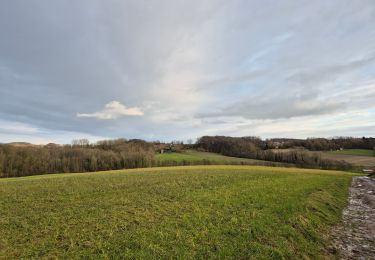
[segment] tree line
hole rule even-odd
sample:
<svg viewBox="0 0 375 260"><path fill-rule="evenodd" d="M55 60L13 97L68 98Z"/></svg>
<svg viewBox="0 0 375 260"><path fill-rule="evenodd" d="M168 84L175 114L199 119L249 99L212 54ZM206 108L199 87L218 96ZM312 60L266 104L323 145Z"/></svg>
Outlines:
<svg viewBox="0 0 375 260"><path fill-rule="evenodd" d="M320 155L316 153L309 153L302 151L294 151L270 150L266 143L270 140L263 141L259 138L253 137L237 137L215 136L205 136L198 139L196 145L198 149L202 149L209 152L219 153L223 155L229 156L246 158L276 162L294 164L298 167L309 168L336 169L337 170L353 170L355 167L348 163L343 161L337 161L325 159L322 159Z"/></svg>
<svg viewBox="0 0 375 260"><path fill-rule="evenodd" d="M101 141L91 145L86 139L73 141L72 145L59 145L51 144L43 146L29 145L18 146L6 144L0 145L0 177L16 177L50 173L86 172L91 171L111 170L129 168L150 167L155 164L155 159L153 145L141 140L126 140L124 139Z"/></svg>
<svg viewBox="0 0 375 260"><path fill-rule="evenodd" d="M296 139L286 139L278 138L266 140L264 142L264 146L269 149L279 148L284 149L298 147L302 147L309 150L314 151L325 151L343 149L369 149L371 150L375 148L375 138L369 137L368 138L364 137L360 138L350 137L336 137L332 138L318 138Z"/></svg>
<svg viewBox="0 0 375 260"><path fill-rule="evenodd" d="M222 140L226 140L226 144L221 144L221 149L226 149L225 146L228 146L230 142L235 142L239 145L244 145L245 143L254 145L256 148L264 150L271 149L304 148L311 151L326 151L344 149L367 149L371 150L375 149L375 138L369 137L363 137L359 138L353 137L319 138L295 139L285 138L275 138L263 140L258 137L237 137L215 136L205 136L198 139L197 144L201 146L207 144L202 144L202 142L206 142L208 137L209 139L218 141Z"/></svg>

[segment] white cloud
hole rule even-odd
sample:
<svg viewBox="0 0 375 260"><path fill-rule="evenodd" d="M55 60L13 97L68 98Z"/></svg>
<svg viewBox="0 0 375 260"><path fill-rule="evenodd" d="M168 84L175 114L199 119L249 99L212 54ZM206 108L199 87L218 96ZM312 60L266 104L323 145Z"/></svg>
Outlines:
<svg viewBox="0 0 375 260"><path fill-rule="evenodd" d="M140 108L136 107L129 107L129 108L117 101L112 101L106 104L104 109L100 111L92 113L77 113L77 117L98 118L96 119L105 120L110 120L117 119L124 116L142 116L145 114L144 113Z"/></svg>

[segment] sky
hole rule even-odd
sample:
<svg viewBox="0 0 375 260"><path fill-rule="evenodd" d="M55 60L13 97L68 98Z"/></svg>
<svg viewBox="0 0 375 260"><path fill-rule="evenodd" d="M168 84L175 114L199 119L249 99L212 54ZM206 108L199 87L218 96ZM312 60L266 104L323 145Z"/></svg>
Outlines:
<svg viewBox="0 0 375 260"><path fill-rule="evenodd" d="M137 138L166 141L194 139L203 135L279 137L292 137L375 136L375 1L371 0L243 0L183 0L77 0L1 0L0 6L0 142L70 143L72 139L87 138L92 142L109 138Z"/></svg>

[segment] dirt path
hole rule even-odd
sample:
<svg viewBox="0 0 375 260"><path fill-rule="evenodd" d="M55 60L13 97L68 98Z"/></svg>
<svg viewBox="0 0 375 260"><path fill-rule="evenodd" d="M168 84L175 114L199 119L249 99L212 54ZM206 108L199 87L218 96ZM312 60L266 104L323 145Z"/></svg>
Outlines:
<svg viewBox="0 0 375 260"><path fill-rule="evenodd" d="M334 230L333 238L335 251L340 259L375 259L375 179L367 177L354 177L352 183L350 190L349 203L348 207L343 212L343 224Z"/></svg>

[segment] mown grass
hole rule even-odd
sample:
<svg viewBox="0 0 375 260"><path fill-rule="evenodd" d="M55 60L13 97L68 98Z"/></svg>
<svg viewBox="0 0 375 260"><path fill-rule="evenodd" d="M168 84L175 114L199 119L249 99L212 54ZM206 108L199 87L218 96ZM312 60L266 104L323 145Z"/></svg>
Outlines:
<svg viewBox="0 0 375 260"><path fill-rule="evenodd" d="M330 152L330 153L342 155L346 155L361 156L375 156L374 152L373 150L363 149L343 149L345 150L334 151Z"/></svg>
<svg viewBox="0 0 375 260"><path fill-rule="evenodd" d="M0 258L10 259L17 258L113 258L252 258L256 259L309 258L319 259L328 255L324 248L329 244L324 236L340 219L341 211L345 205L352 174L342 172L253 166L189 166L116 171L92 173L48 175L6 179L0 180Z"/></svg>

